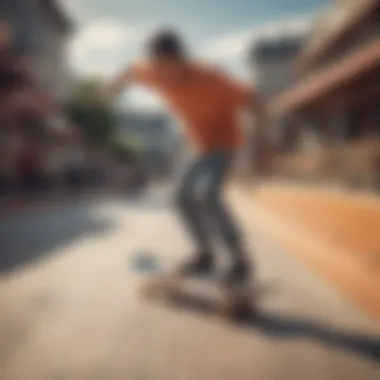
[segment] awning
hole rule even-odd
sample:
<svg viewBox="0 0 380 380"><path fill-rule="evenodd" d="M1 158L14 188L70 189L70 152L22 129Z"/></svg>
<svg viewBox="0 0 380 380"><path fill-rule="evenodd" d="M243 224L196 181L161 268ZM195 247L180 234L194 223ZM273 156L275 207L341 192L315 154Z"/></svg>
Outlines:
<svg viewBox="0 0 380 380"><path fill-rule="evenodd" d="M359 76L369 72L380 65L380 42L377 41L359 51L355 51L349 56L335 63L331 66L314 74L296 87L275 98L272 104L273 111L277 114L282 114L296 111L311 104L315 101L337 89L341 86L355 79Z"/></svg>

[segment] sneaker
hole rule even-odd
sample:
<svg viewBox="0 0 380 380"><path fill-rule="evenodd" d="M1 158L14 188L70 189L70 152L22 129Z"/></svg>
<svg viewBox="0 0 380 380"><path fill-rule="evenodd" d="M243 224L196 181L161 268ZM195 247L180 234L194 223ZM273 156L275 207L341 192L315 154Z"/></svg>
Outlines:
<svg viewBox="0 0 380 380"><path fill-rule="evenodd" d="M189 261L182 265L180 269L180 274L191 277L206 276L210 275L214 270L214 259L212 254L208 253L199 254Z"/></svg>

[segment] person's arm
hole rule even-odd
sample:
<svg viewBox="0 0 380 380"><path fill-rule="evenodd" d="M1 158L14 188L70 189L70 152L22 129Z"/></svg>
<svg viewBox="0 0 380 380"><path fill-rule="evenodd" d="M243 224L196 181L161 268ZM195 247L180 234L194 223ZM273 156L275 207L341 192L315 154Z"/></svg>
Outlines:
<svg viewBox="0 0 380 380"><path fill-rule="evenodd" d="M126 69L128 70L124 70L119 74L111 82L104 90L102 94L102 100L108 102L113 102L118 96L128 85L131 82L132 78L132 69Z"/></svg>

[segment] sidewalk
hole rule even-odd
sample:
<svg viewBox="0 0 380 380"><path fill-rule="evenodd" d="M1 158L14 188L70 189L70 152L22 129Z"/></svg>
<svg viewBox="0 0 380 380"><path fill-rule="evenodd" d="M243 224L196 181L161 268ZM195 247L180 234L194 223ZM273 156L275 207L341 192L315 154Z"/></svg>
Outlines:
<svg viewBox="0 0 380 380"><path fill-rule="evenodd" d="M279 244L252 230L248 242L250 250L259 264L258 283L253 301L257 302L256 312L239 321L228 321L207 310L207 304L215 304L196 290L186 305L146 301L138 295L145 278L136 265L136 259L146 252L154 254L159 264L168 269L184 259L190 247L168 204L157 207L139 206L115 199L115 201L91 205L97 219L111 221L111 227L101 234L86 234L86 239L70 239L70 243L55 245L47 251L43 265L31 265L0 282L0 337L3 359L0 363L1 380L80 379L87 380L116 379L153 380L296 380L347 379L378 380L380 329L349 301ZM62 233L61 215L54 214L42 219L40 225L25 237L24 246L33 244L33 234L56 235ZM91 230L92 220L78 219L73 208L63 212L65 223L74 229L85 223ZM21 227L30 230L35 221L28 217ZM153 194L150 200L154 205L161 202L161 194ZM240 211L246 211L246 204L240 203Z"/></svg>
<svg viewBox="0 0 380 380"><path fill-rule="evenodd" d="M300 187L302 186L275 184L266 184L255 195L255 199L267 209L280 214L296 223L300 223L309 230L316 233L332 244L340 247L355 259L360 261L365 265L371 266L380 264L380 197L374 194L345 191L336 189L318 188L311 186Z"/></svg>
<svg viewBox="0 0 380 380"><path fill-rule="evenodd" d="M361 195L356 195L328 190L321 190L302 188L265 185L254 192L244 194L236 190L232 192L234 201L244 202L247 206L244 211L248 216L252 226L259 231L273 239L323 277L333 284L370 315L380 322L380 268L378 260L380 251L380 200L376 197Z"/></svg>

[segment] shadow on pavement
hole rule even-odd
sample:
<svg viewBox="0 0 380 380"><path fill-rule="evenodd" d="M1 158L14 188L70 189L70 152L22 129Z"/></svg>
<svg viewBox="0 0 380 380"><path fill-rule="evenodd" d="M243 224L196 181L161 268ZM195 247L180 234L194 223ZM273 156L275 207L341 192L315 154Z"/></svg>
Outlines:
<svg viewBox="0 0 380 380"><path fill-rule="evenodd" d="M334 328L320 324L318 321L312 321L264 311L252 311L246 310L243 314L236 317L231 322L239 326L253 329L274 339L297 339L304 338L313 339L334 348L353 352L355 354L364 356L378 363L380 362L380 338L376 338L353 333L346 331L339 331ZM171 300L171 305L189 311L203 313L211 313L216 312L216 304L208 299L192 295L182 293Z"/></svg>
<svg viewBox="0 0 380 380"><path fill-rule="evenodd" d="M262 332L275 338L287 339L306 338L317 340L330 346L363 355L377 362L380 360L380 339L370 337L343 331L338 331L330 327L322 325L316 322L290 317L268 313L262 312L255 314L247 315L239 320L242 325L249 326L257 329Z"/></svg>
<svg viewBox="0 0 380 380"><path fill-rule="evenodd" d="M95 212L95 207L90 203L67 206L61 209L45 212L35 212L15 217L5 218L0 219L0 275L45 258L54 253L54 249L60 246L66 245L79 238L91 235L105 233L111 229L115 222Z"/></svg>

